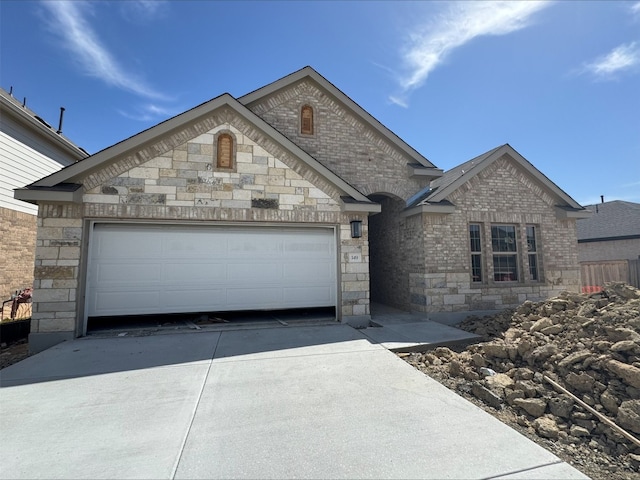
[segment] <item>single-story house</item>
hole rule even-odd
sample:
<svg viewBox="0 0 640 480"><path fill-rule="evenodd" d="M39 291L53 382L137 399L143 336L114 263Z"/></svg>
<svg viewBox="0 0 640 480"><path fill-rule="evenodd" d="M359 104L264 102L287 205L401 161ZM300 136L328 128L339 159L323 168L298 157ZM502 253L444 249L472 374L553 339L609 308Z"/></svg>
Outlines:
<svg viewBox="0 0 640 480"><path fill-rule="evenodd" d="M372 301L436 316L513 307L527 299L540 300L566 289L579 291L576 222L586 211L509 145L502 145L444 173L309 66L237 99L226 93L15 192L16 198L40 205L31 347L34 351L86 333L89 318L181 312L218 312L238 310L332 307L337 321L367 326Z"/></svg>
<svg viewBox="0 0 640 480"><path fill-rule="evenodd" d="M56 130L26 105L26 100L20 101L11 94L0 87L0 299L7 300L12 292L32 287L33 283L33 265L35 254L38 206L14 198L14 189L23 187L53 172L87 157L88 153L77 146L62 134L62 116Z"/></svg>

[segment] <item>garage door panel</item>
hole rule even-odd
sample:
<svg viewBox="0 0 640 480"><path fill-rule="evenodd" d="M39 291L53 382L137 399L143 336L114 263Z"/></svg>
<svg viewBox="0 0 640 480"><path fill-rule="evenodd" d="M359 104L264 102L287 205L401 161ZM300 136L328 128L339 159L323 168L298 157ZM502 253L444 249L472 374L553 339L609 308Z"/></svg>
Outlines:
<svg viewBox="0 0 640 480"><path fill-rule="evenodd" d="M316 258L322 258L329 259L332 255L332 245L328 244L324 239L320 238L312 242L310 241L304 242L292 239L287 240L284 245L284 253L290 257L307 257L312 254Z"/></svg>
<svg viewBox="0 0 640 480"><path fill-rule="evenodd" d="M193 312L214 311L219 309L211 307L225 304L226 293L225 289L200 289L193 288L189 289L177 289L169 291L165 291L163 298L164 304L166 308L175 312Z"/></svg>
<svg viewBox="0 0 640 480"><path fill-rule="evenodd" d="M94 266L95 270L94 285L125 285L129 283L137 284L141 281L152 283L156 283L160 282L162 271L161 265L139 263L135 264L126 263L128 264L102 264Z"/></svg>
<svg viewBox="0 0 640 480"><path fill-rule="evenodd" d="M278 288L227 288L227 309L248 310L270 308L280 308L279 305L282 305L283 297L282 289Z"/></svg>
<svg viewBox="0 0 640 480"><path fill-rule="evenodd" d="M227 265L218 263L201 261L202 262L176 263L173 259L168 263L164 264L162 270L162 282L171 284L184 282L191 285L205 282L208 284L223 284L227 281L228 271Z"/></svg>
<svg viewBox="0 0 640 480"><path fill-rule="evenodd" d="M291 287L284 289L284 298L287 303L299 306L305 306L298 303L308 303L315 304L315 306L325 306L332 298L332 294L331 289L324 287L316 287L318 286L308 287L297 286L295 287Z"/></svg>
<svg viewBox="0 0 640 480"><path fill-rule="evenodd" d="M136 242L128 242L128 238L133 234L130 229L109 228L110 226L101 226L100 235L96 240L93 247L95 253L102 258L116 258L120 259L127 258L156 258L161 255L162 249L162 239L152 232L144 232L140 234L136 234Z"/></svg>
<svg viewBox="0 0 640 480"><path fill-rule="evenodd" d="M336 306L337 278L336 242L334 230L327 228L288 228L136 225L128 224L96 224L91 240L91 254L87 284L88 315L93 316L238 310Z"/></svg>
<svg viewBox="0 0 640 480"><path fill-rule="evenodd" d="M245 282L249 279L253 284L261 282L269 282L275 281L279 282L283 281L283 266L278 264L268 263L258 263L254 264L238 263L230 265L228 272L228 280L233 283L237 283L241 284Z"/></svg>
<svg viewBox="0 0 640 480"><path fill-rule="evenodd" d="M90 296L90 301L97 316L107 314L102 312L110 312L109 315L117 315L140 314L148 313L150 309L156 308L161 302L161 292L157 291L135 292L121 291L106 291L102 290Z"/></svg>
<svg viewBox="0 0 640 480"><path fill-rule="evenodd" d="M179 230L169 233L170 238L165 238L162 244L163 254L165 258L179 258L199 256L209 258L214 258L218 257L223 258L227 256L228 245L226 239L213 235L205 230L192 229L194 230L187 235L181 235Z"/></svg>
<svg viewBox="0 0 640 480"><path fill-rule="evenodd" d="M283 275L293 285L300 282L307 283L319 283L316 279L320 279L320 283L324 284L321 279L328 278L333 274L334 265L333 265L332 261L314 262L307 261L302 268L299 263L288 263L283 266L284 270ZM311 276L310 272L314 272Z"/></svg>
<svg viewBox="0 0 640 480"><path fill-rule="evenodd" d="M263 239L259 240L255 235L244 236L239 234L235 234L228 248L228 253L230 258L256 258L259 256L263 258L274 257L280 257L283 251L282 242L277 239Z"/></svg>

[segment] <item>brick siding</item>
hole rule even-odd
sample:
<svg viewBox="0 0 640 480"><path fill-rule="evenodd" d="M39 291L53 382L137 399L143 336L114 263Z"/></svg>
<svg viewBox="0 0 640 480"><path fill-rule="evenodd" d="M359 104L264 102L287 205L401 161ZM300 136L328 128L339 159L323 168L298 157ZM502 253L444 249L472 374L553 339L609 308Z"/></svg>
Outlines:
<svg viewBox="0 0 640 480"><path fill-rule="evenodd" d="M412 303L412 309L425 312L452 312L499 309L517 306L525 300L539 300L548 298L564 290L579 291L579 269L577 259L577 241L575 220L559 220L555 215L553 198L537 184L506 155L495 162L456 190L447 199L457 206L455 213L448 215L423 215L425 249L427 253L424 271L414 272L411 276L412 299L425 301ZM492 257L490 252L491 224L515 225L517 229L519 281L514 283L493 282ZM468 223L482 224L483 258L483 283L471 283ZM540 281L525 280L528 269L528 258L526 252L526 225L536 225L539 235L538 248Z"/></svg>
<svg viewBox="0 0 640 480"><path fill-rule="evenodd" d="M251 110L303 149L320 162L366 195L377 193L388 193L406 200L427 185L427 180L420 178L409 178L407 164L415 162L390 142L354 115L341 104L308 80L304 80L282 92L278 92L250 106ZM314 108L314 135L304 135L300 133L300 117L301 109L305 104Z"/></svg>
<svg viewBox="0 0 640 480"><path fill-rule="evenodd" d="M33 285L33 278L37 223L36 216L0 207L0 266L0 299L5 300L9 298L11 293Z"/></svg>
<svg viewBox="0 0 640 480"><path fill-rule="evenodd" d="M410 273L423 270L425 254L422 238L423 233L419 216L404 218L400 215L405 206L405 202L400 200L389 197L375 196L374 200L382 205L382 212L369 218L370 225L371 275L371 296L372 302L376 302L407 310L411 309L411 296L415 293L410 290Z"/></svg>

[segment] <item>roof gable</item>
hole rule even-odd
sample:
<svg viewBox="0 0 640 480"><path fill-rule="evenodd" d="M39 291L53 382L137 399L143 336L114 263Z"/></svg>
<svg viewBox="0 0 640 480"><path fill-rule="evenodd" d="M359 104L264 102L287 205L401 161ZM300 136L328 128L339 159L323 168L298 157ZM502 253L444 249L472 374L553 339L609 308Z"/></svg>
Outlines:
<svg viewBox="0 0 640 480"><path fill-rule="evenodd" d="M415 163L414 167L438 170L430 173L434 176L439 176L441 171L433 164L366 111L339 89L311 67L308 66L239 98L239 102L250 108L254 104L259 102L265 98L289 87L305 79L310 79L324 91L366 125L375 131L390 143L412 159Z"/></svg>
<svg viewBox="0 0 640 480"><path fill-rule="evenodd" d="M417 204L421 205L442 202L459 187L491 165L492 163L506 155L515 162L525 171L548 191L560 202L558 206L579 210L585 210L580 205L508 144L504 144L445 172L441 178L432 181L429 189Z"/></svg>
<svg viewBox="0 0 640 480"><path fill-rule="evenodd" d="M252 125L287 151L306 164L309 168L332 184L347 197L351 197L365 212L367 204L376 211L374 203L369 200L360 192L321 164L227 93L217 97L103 150L77 164L71 165L32 184L27 188L16 191L16 198L33 201L46 200L46 190L52 191L60 184L77 183L128 155L135 155L141 163L173 147L162 141L170 135L176 135L182 142L187 140L182 131L186 126L203 119L220 109L227 109ZM150 153L141 159L140 151L146 148ZM28 191L37 192L36 198L32 198L33 194Z"/></svg>

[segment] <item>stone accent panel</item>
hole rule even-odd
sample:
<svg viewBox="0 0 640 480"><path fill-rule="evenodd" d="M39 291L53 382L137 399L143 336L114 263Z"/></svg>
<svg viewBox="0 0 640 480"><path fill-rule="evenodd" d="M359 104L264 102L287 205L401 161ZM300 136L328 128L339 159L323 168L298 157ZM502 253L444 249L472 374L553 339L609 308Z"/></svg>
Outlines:
<svg viewBox="0 0 640 480"><path fill-rule="evenodd" d="M409 178L407 164L415 161L363 122L348 109L309 80L302 80L301 82L249 106L252 111L302 148L320 162L366 195L378 193L389 193L406 200L427 185L427 179ZM314 111L314 135L300 134L300 113L302 105L311 105Z"/></svg>
<svg viewBox="0 0 640 480"><path fill-rule="evenodd" d="M158 206L184 208L203 207L230 209L251 210L255 201L270 202L278 206L276 211L290 210L319 212L340 211L339 194L332 188L333 198L237 129L228 125L221 125L142 164L86 191L83 198L86 205L125 205ZM235 166L235 171L215 169L214 142L218 130L233 132L237 140ZM308 167L302 174L314 174Z"/></svg>
<svg viewBox="0 0 640 480"><path fill-rule="evenodd" d="M514 307L527 300L537 301L551 297L565 290L579 292L580 278L577 254L576 220L560 220L555 217L554 199L506 156L498 160L460 187L447 199L457 206L455 213L448 215L422 215L426 256L424 271L415 271L410 275L411 309L423 312L452 312L500 309ZM493 282L493 263L490 249L492 224L516 225L518 233L518 260L519 282ZM468 223L482 224L483 262L483 283L471 283ZM538 231L538 252L540 281L525 280L529 268L526 250L526 235L525 226L534 224Z"/></svg>
<svg viewBox="0 0 640 480"><path fill-rule="evenodd" d="M339 258L341 274L341 317L345 319L351 317L366 317L370 316L369 261L368 231L367 216L362 217L353 217L354 221L360 219L363 223L363 232L361 238L351 239L351 230L349 222L341 221L339 232L340 239Z"/></svg>
<svg viewBox="0 0 640 480"><path fill-rule="evenodd" d="M36 245L34 290L31 334L67 332L77 332L77 302L80 273L80 262L83 231L82 208L78 205L40 205L38 219L38 237Z"/></svg>
<svg viewBox="0 0 640 480"><path fill-rule="evenodd" d="M33 286L33 276L37 227L37 216L4 208L0 208L0 254L0 299L5 300L10 298L12 292Z"/></svg>

